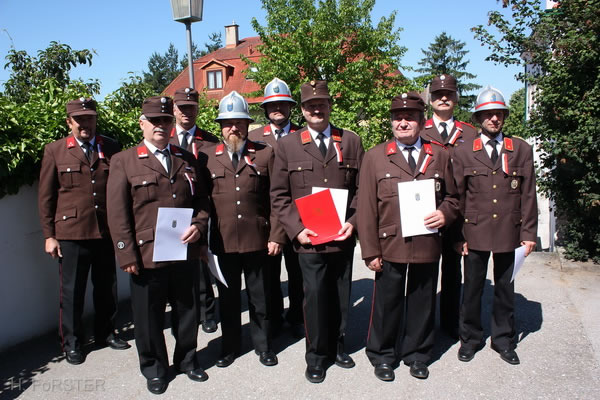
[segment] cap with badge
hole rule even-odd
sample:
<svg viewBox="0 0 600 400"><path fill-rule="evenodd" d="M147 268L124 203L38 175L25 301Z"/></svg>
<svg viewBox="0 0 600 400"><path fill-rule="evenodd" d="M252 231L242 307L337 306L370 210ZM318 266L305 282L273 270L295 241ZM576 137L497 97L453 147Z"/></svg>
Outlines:
<svg viewBox="0 0 600 400"><path fill-rule="evenodd" d="M199 92L194 89L190 88L183 88L177 90L174 95L173 100L176 105L198 105Z"/></svg>
<svg viewBox="0 0 600 400"><path fill-rule="evenodd" d="M96 108L96 102L91 98L85 98L81 97L80 99L69 101L66 105L66 112L68 117L83 115L97 115Z"/></svg>
<svg viewBox="0 0 600 400"><path fill-rule="evenodd" d="M147 117L157 117L168 116L173 117L173 101L170 97L162 96L154 96L149 98L145 99L142 105L142 114Z"/></svg>
<svg viewBox="0 0 600 400"><path fill-rule="evenodd" d="M441 74L441 75L434 77L431 83L429 91L430 93L443 90L451 91L456 92L458 91L456 79L452 75L446 74Z"/></svg>
<svg viewBox="0 0 600 400"><path fill-rule="evenodd" d="M415 92L408 92L394 97L391 102L390 112L398 110L415 110L423 112L425 108L425 104L423 100L419 94Z"/></svg>
<svg viewBox="0 0 600 400"><path fill-rule="evenodd" d="M309 100L316 99L331 99L328 88L327 82L322 80L317 81L313 80L312 81L302 84L301 89L301 102L303 103Z"/></svg>

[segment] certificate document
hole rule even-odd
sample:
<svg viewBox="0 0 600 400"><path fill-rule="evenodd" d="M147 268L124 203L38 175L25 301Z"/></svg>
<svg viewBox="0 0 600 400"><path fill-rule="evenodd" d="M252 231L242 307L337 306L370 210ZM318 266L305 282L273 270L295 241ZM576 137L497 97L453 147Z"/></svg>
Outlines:
<svg viewBox="0 0 600 400"><path fill-rule="evenodd" d="M425 180L417 180L398 183L398 191L402 236L406 237L429 234L439 231L436 229L429 229L425 227L424 220L426 216L434 212L436 209L434 179L429 179Z"/></svg>
<svg viewBox="0 0 600 400"><path fill-rule="evenodd" d="M187 244L182 243L181 237L186 230L190 226L193 212L193 208L172 208L160 207L158 210L157 221L155 229L153 260L154 262L167 261L181 261L187 259Z"/></svg>
<svg viewBox="0 0 600 400"><path fill-rule="evenodd" d="M511 277L511 282L513 282L517 274L520 270L524 262L526 257L525 254L526 247L525 246L521 246L516 249L515 250L515 255L513 273Z"/></svg>
<svg viewBox="0 0 600 400"><path fill-rule="evenodd" d="M334 203L341 225L343 226L346 221L346 212L348 201L348 189L342 189L319 187L312 187L312 194L317 193L321 191L330 190Z"/></svg>
<svg viewBox="0 0 600 400"><path fill-rule="evenodd" d="M312 245L316 245L329 242L339 237L338 233L341 228L341 226L332 195L330 190L328 189L296 199L295 203L303 225L317 234L317 236L309 236Z"/></svg>

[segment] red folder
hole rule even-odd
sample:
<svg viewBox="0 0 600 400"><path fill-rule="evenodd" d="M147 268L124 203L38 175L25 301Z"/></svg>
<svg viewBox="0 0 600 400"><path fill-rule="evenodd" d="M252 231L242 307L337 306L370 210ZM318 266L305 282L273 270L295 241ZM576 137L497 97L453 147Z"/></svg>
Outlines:
<svg viewBox="0 0 600 400"><path fill-rule="evenodd" d="M341 228L339 219L330 190L325 190L296 199L295 203L304 226L316 233L319 236L309 236L312 245L316 245L332 241L340 236L338 233Z"/></svg>

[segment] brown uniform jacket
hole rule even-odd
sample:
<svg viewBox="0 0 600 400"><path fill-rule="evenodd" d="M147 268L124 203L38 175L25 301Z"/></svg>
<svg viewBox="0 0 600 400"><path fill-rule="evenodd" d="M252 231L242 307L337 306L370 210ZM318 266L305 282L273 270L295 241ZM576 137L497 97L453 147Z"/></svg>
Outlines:
<svg viewBox="0 0 600 400"><path fill-rule="evenodd" d="M121 267L134 263L140 268L160 268L172 262L152 262L158 207L194 208L192 223L197 225L201 234L201 240L188 245L188 260L197 259L200 255L198 250L201 242L206 239L209 210L206 175L200 171L196 160L192 154L176 146L170 145L172 162L170 178L160 162L147 148L143 142L137 146L116 154L112 160L107 190L108 196L108 221L118 260Z"/></svg>
<svg viewBox="0 0 600 400"><path fill-rule="evenodd" d="M435 183L437 209L443 213L447 224L451 224L458 216L459 200L452 172L452 164L449 152L442 146L436 145L422 138L422 146L414 174L411 170L404 156L398 148L395 138L373 148L366 153L360 175L361 186L358 197L358 230L363 259L381 257L386 261L400 263L428 263L437 261L441 253L441 239L439 233L402 238L398 193L398 183L407 181L433 179Z"/></svg>
<svg viewBox="0 0 600 400"><path fill-rule="evenodd" d="M275 136L271 129L271 125L269 124L262 127L254 129L248 133L248 138L253 141L258 142L264 142L270 145L276 150L278 146L278 141ZM290 130L287 136L299 130L300 127L290 122Z"/></svg>
<svg viewBox="0 0 600 400"><path fill-rule="evenodd" d="M497 163L493 165L482 144L480 135L475 140L460 147L455 152L453 160L454 173L461 200L461 210L464 216L463 233L470 249L497 252L509 252L520 246L521 241L537 241L537 205L532 147L521 139L504 136L504 142Z"/></svg>
<svg viewBox="0 0 600 400"><path fill-rule="evenodd" d="M194 132L193 140L189 141L186 150L192 153L198 159L199 153L203 147L211 147L220 141L216 136L211 133L196 126L196 130ZM175 145L179 147L180 145L179 138L176 131L176 129L174 126L170 134L169 143Z"/></svg>
<svg viewBox="0 0 600 400"><path fill-rule="evenodd" d="M211 180L210 193L212 205L210 243L211 250L214 254L233 253L243 253L263 250L267 249L267 241L277 242L283 244L286 240L284 231L271 211L269 194L270 184L270 177L272 176L274 155L273 148L263 143L257 143L247 140L236 170L234 170L231 159L223 143L202 149L209 156L207 165Z"/></svg>
<svg viewBox="0 0 600 400"><path fill-rule="evenodd" d="M288 236L293 242L295 250L300 253L337 252L353 247L355 242L353 236L342 242L334 241L316 246L301 246L295 238L304 228L297 210L294 200L310 194L313 186L344 189L348 189L348 203L346 211L346 220L356 228L356 208L358 185L358 174L364 153L360 138L354 132L337 128L331 126L331 134L327 155L323 157L311 136L308 128L302 128L293 135L288 135L280 140L276 153L274 168L275 173L272 179L271 188L271 196L272 206L283 226ZM340 151L339 155L336 148Z"/></svg>
<svg viewBox="0 0 600 400"><path fill-rule="evenodd" d="M38 203L41 226L45 238L55 238L59 240L81 240L109 238L106 211L106 187L111 157L120 150L120 146L114 140L97 134L91 164L73 135L69 136L46 145L41 167L38 196Z"/></svg>

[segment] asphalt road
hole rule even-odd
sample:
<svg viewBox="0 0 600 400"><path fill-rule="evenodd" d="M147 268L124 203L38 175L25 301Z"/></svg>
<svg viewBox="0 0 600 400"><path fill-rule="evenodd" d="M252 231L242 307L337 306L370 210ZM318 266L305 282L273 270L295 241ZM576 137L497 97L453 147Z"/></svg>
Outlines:
<svg viewBox="0 0 600 400"><path fill-rule="evenodd" d="M334 366L328 369L325 382L311 385L304 377L304 340L294 339L287 330L273 343L279 359L279 366L262 367L250 346L248 331L248 312L244 310L243 319L245 340L242 355L229 368L221 369L214 366L220 347L220 330L212 334L200 333L198 339L198 359L209 375L209 380L201 383L193 382L183 375L175 375L162 399L382 399L401 398L470 399L474 398L557 399L561 398L600 399L600 268L561 261L556 253L533 253L527 260L516 281L516 326L519 338L518 353L521 359L521 365L511 367L489 348L489 314L491 302L491 281L486 286L484 305L487 345L469 364L457 361L458 344L439 333L428 380L417 380L409 375L408 367L401 365L396 369L396 381L383 383L376 378L364 351L369 316L373 274L362 263L357 252L354 267L350 317L347 338L347 350L356 361L356 368L347 370ZM73 366L64 361L57 344L56 337L53 333L0 353L0 399L133 399L158 398L146 391L145 380L139 371L135 347L123 352L106 349L91 351L83 365ZM127 338L132 338L132 328L127 311L119 316ZM174 343L168 326L164 331L171 354Z"/></svg>

